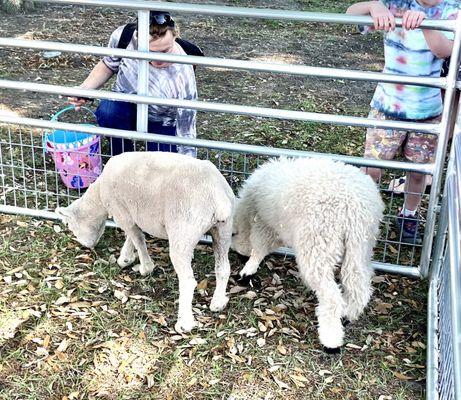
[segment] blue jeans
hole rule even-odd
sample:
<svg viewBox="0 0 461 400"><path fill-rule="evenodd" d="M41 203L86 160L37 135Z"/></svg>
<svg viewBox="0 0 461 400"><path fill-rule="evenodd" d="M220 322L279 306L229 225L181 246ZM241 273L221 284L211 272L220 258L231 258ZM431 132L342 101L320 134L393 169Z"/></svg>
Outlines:
<svg viewBox="0 0 461 400"><path fill-rule="evenodd" d="M99 105L95 113L99 126L109 128L136 131L136 104L127 102L106 100L101 100ZM111 147L111 155L117 155L126 152L134 151L134 145L132 140L112 137L110 137ZM153 121L148 121L148 132L163 135L176 136L176 127L172 126L163 126L161 122ZM147 142L147 151L177 152L176 145L165 144L154 142Z"/></svg>

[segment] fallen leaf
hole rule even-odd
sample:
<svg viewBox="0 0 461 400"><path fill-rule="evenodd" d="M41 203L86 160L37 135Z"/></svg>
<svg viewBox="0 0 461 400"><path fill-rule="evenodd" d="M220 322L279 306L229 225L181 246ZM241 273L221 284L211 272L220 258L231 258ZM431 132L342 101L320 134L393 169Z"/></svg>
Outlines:
<svg viewBox="0 0 461 400"><path fill-rule="evenodd" d="M389 303L381 302L379 302L373 309L379 314L388 314L388 311L393 308L393 305Z"/></svg>
<svg viewBox="0 0 461 400"><path fill-rule="evenodd" d="M405 375L401 373L397 372L393 372L394 376L396 376L398 379L403 380L411 380L412 378Z"/></svg>
<svg viewBox="0 0 461 400"><path fill-rule="evenodd" d="M191 345L202 345L207 343L205 339L201 338L194 338L188 343Z"/></svg>
<svg viewBox="0 0 461 400"><path fill-rule="evenodd" d="M267 330L267 328L262 322L258 321L258 327L261 332L266 332Z"/></svg>
<svg viewBox="0 0 461 400"><path fill-rule="evenodd" d="M70 301L70 299L66 296L63 296L59 297L55 303L55 305L62 305L66 303L69 303Z"/></svg>
<svg viewBox="0 0 461 400"><path fill-rule="evenodd" d="M128 301L128 297L126 292L124 291L114 290L114 295L117 299L121 300L122 303L126 303Z"/></svg>
<svg viewBox="0 0 461 400"><path fill-rule="evenodd" d="M287 353L287 352L286 348L282 345L278 345L277 348L278 352L283 355L286 355Z"/></svg>
<svg viewBox="0 0 461 400"><path fill-rule="evenodd" d="M235 287L232 287L229 291L230 294L234 294L247 290L247 287L237 286L233 286Z"/></svg>
<svg viewBox="0 0 461 400"><path fill-rule="evenodd" d="M207 279L203 279L197 286L196 289L199 290L204 290L206 289L208 285L208 281Z"/></svg>
<svg viewBox="0 0 461 400"><path fill-rule="evenodd" d="M66 339L64 339L59 345L57 349L55 350L58 352L64 353L67 349L68 347L68 343Z"/></svg>
<svg viewBox="0 0 461 400"><path fill-rule="evenodd" d="M274 376L272 376L272 377L278 386L282 389L290 389L290 386L284 382L280 380Z"/></svg>

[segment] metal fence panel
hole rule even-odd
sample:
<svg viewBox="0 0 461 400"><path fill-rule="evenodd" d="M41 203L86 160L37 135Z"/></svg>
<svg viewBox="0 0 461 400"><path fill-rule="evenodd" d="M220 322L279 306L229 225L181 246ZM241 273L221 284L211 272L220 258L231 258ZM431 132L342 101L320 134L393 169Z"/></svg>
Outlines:
<svg viewBox="0 0 461 400"><path fill-rule="evenodd" d="M431 275L429 295L428 316L427 398L444 400L461 399L461 259L460 255L461 247L461 148L461 113L458 113L458 119L455 131L447 174L436 247L434 254L435 260Z"/></svg>
<svg viewBox="0 0 461 400"><path fill-rule="evenodd" d="M68 188L62 183L60 175L50 154L46 152L43 141L43 135L51 131L37 128L32 129L19 125L7 124L0 129L0 211L16 210L18 208L33 210L43 210L46 214L59 206L66 206L82 194L81 190ZM396 211L402 204L403 198L392 191L386 180L380 183L381 193L387 204L386 214L381 227L381 236L376 247L374 260L379 268L385 270L387 266L398 266L407 268L406 274L415 276L420 259L421 245L403 243L395 228ZM211 160L227 179L232 188L236 191L249 174L259 165L277 154L285 154L289 156L311 156L326 157L324 155L305 152L283 151L269 148L266 155L263 148L259 148L259 155L250 151L256 146L240 146L236 144L229 144L228 149L223 142L220 149L218 142L210 142L219 148L205 147L198 147L198 158ZM398 162L391 162L394 169L387 169L387 179L391 180L400 176L404 171L400 166L411 168L414 164L402 164ZM105 136L102 140L102 157L105 162L111 155L110 141ZM136 150L143 151L146 146L146 139L153 136L137 134L145 140L136 140ZM354 165L367 164L365 159L352 157ZM164 142L175 142L176 138L162 137ZM76 125L55 122L54 126L74 126ZM348 162L348 157L335 156L339 161L343 158ZM97 128L101 132L112 132L112 130ZM126 137L131 137L131 132L123 131ZM83 160L86 154L81 154ZM424 195L426 202L428 194Z"/></svg>

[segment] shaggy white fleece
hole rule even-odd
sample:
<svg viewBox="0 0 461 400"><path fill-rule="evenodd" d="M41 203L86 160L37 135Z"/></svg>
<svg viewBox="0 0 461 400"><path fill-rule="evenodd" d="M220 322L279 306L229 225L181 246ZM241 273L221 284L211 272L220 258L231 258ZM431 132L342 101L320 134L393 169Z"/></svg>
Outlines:
<svg viewBox="0 0 461 400"><path fill-rule="evenodd" d="M136 268L143 276L153 271L154 265L147 251L143 231L153 236L169 240L169 254L179 280L179 300L178 321L175 328L179 331L190 331L195 325L192 309L192 301L196 283L191 265L194 249L200 238L207 232L211 232L215 257L216 288L210 306L211 311L221 311L227 304L226 288L230 273L228 254L231 240L234 194L224 178L211 162L198 160L180 154L156 152L133 152L119 155L111 158L106 165L102 174L88 189L82 197L67 207L55 209L82 245L92 248L96 245L104 231L106 218L111 216L119 227L126 233L126 239L117 263L124 268L135 261L137 252L140 263Z"/></svg>
<svg viewBox="0 0 461 400"><path fill-rule="evenodd" d="M240 273L242 277L254 274L264 257L279 246L288 246L294 250L300 275L304 283L314 291L319 302L316 311L320 341L325 347L335 349L342 345L344 333L341 318L345 317L352 321L357 319L370 299L372 270L369 264L372 252L379 230L379 223L383 213L384 205L376 185L371 178L356 167L325 159L281 159L264 164L251 175L240 190L235 212L232 247L240 253L251 257ZM341 288L335 281L335 267L342 259Z"/></svg>

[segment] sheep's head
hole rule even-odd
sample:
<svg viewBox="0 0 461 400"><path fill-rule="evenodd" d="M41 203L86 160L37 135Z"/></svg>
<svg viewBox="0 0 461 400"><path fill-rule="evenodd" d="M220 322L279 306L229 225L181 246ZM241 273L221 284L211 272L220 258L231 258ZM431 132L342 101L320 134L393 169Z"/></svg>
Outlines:
<svg viewBox="0 0 461 400"><path fill-rule="evenodd" d="M97 244L103 233L105 228L105 223L107 216L107 212L96 209L89 209L89 207L83 207L82 199L78 199L69 206L64 208L57 208L55 211L61 218L64 224L72 231L75 236L77 241L82 245L89 248L93 248Z"/></svg>
<svg viewBox="0 0 461 400"><path fill-rule="evenodd" d="M242 206L242 202L238 198L237 200L236 207L233 222L233 228L231 248L236 251L242 255L250 257L251 253L252 247L250 240L250 236L251 226L248 220L249 217L245 211L245 207Z"/></svg>

